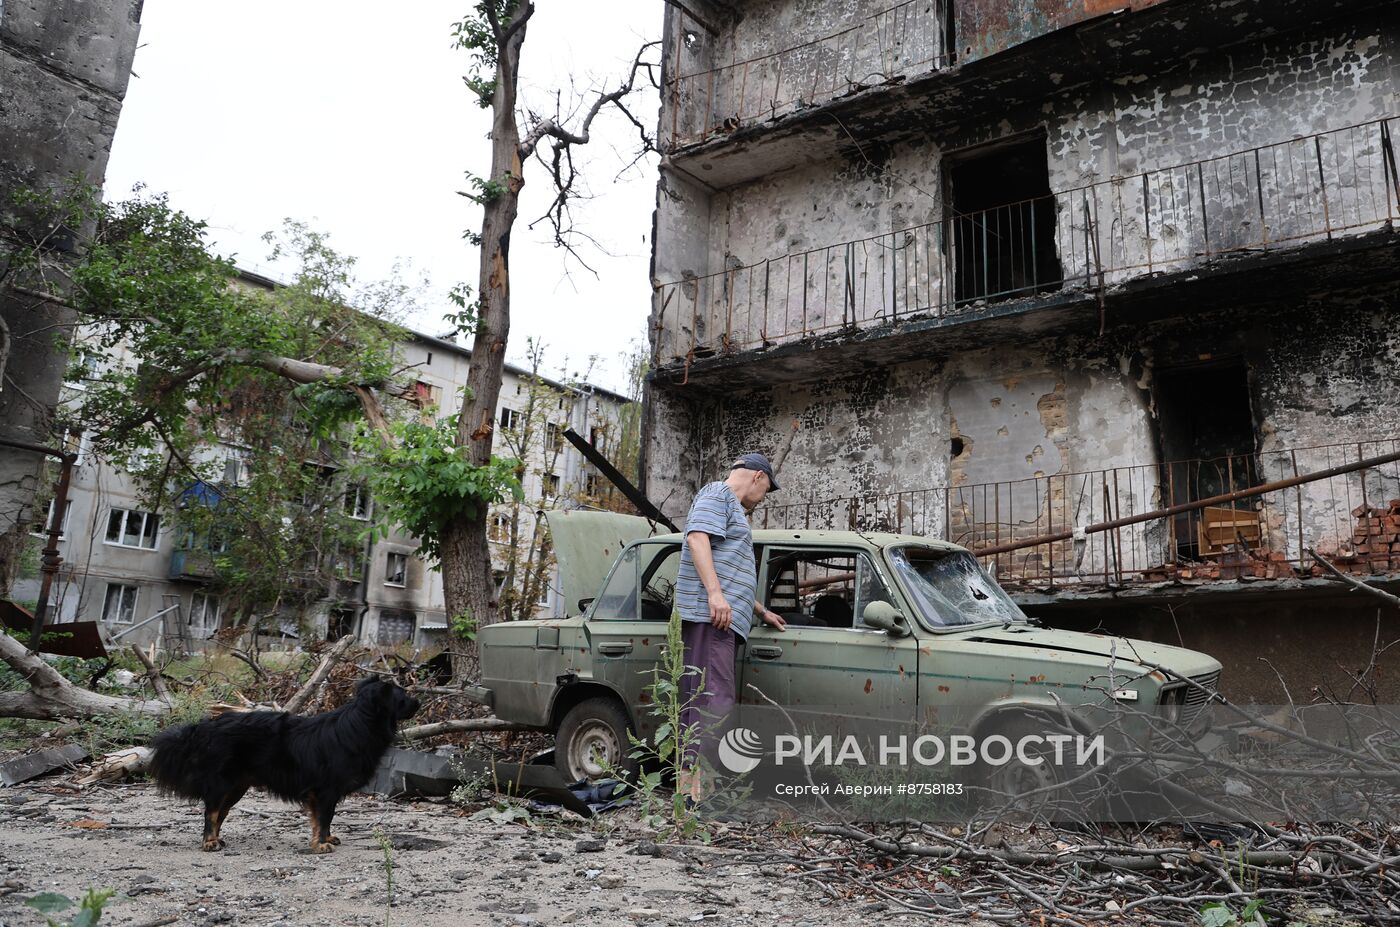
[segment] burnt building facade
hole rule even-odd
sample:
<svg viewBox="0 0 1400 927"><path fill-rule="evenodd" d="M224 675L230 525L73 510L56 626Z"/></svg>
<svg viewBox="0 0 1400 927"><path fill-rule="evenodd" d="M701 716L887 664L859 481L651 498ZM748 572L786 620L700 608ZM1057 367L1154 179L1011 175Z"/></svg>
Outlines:
<svg viewBox="0 0 1400 927"><path fill-rule="evenodd" d="M1371 461L1400 452L1400 254L1395 132L1400 126L1400 24L1384 3L1188 0L694 1L668 7L651 322L654 367L647 411L647 493L675 514L742 449L789 450L783 490L754 515L758 525L896 530L969 545L1028 610L1063 626L1110 629L1205 649L1226 662L1227 693L1271 702L1282 695L1264 657L1296 686L1352 696L1398 692L1393 656L1356 683L1377 642L1376 602L1329 579L1308 551L1382 585L1400 572L1400 463ZM1318 473L1334 474L1214 504L1209 499Z"/></svg>

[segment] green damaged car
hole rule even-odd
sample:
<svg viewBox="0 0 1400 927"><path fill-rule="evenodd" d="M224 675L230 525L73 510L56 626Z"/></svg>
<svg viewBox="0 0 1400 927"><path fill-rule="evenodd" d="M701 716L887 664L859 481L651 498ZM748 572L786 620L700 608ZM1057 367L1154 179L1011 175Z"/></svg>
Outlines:
<svg viewBox="0 0 1400 927"><path fill-rule="evenodd" d="M912 536L846 531L754 530L759 592L764 605L786 618L785 632L759 625L738 651L740 703L769 700L794 711L833 705L849 717L941 727L979 735L1014 730L1030 716L1054 713L1089 731L1103 726L1103 712L1116 706L1151 710L1185 730L1205 734L1221 664L1207 654L1145 641L1037 627L963 547ZM682 535L653 535L647 520L618 514L574 511L548 513L568 618L509 622L485 627L479 635L482 675L477 696L500 718L556 734L555 764L572 780L630 768L628 730L649 739L658 725L649 690L672 612Z"/></svg>

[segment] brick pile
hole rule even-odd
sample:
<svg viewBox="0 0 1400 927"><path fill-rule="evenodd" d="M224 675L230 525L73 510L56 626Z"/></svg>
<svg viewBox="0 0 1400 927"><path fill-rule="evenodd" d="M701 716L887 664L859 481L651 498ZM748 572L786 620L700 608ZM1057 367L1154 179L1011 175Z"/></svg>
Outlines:
<svg viewBox="0 0 1400 927"><path fill-rule="evenodd" d="M1339 569L1349 573L1364 574L1381 574L1400 571L1400 499L1391 499L1383 506L1362 505L1352 510L1355 523L1350 546L1344 549L1333 559ZM1313 575L1322 575L1326 571L1314 564Z"/></svg>

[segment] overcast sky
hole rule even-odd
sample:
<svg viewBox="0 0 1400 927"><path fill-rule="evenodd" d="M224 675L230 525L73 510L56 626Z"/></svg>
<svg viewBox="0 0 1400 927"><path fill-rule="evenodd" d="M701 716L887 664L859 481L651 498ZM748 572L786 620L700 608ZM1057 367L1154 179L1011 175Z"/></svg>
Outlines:
<svg viewBox="0 0 1400 927"><path fill-rule="evenodd" d="M466 189L465 170L488 173L488 112L478 108L461 81L469 63L465 52L451 48L450 28L473 1L420 0L388 6L356 0L243 0L233 3L146 0L133 76L118 124L105 186L108 199L126 196L136 182L169 193L174 206L208 222L218 251L235 256L239 265L285 280L289 268L269 263L261 235L291 216L331 235L331 246L356 257L359 278L384 278L400 260L431 279L430 293L411 325L441 335L447 290L459 280L476 285L478 252L461 239L464 229L479 230L479 210L453 191ZM526 168L526 186L512 247L513 314L509 359L522 362L529 335L546 341L552 374L582 372L590 355L598 355L593 380L619 391L626 384L622 353L645 334L655 163L651 158L624 172L638 149L634 129L615 116L604 122L585 160L593 200L578 207L578 223L610 253L586 246L582 252L597 278L552 246L547 225L526 229L550 201L548 174L535 162ZM522 98L549 109L559 87L568 106L570 81L581 91L622 75L642 41L659 37L663 0L610 0L606 3L538 0L523 53ZM644 125L654 127L658 103L653 90L633 102Z"/></svg>

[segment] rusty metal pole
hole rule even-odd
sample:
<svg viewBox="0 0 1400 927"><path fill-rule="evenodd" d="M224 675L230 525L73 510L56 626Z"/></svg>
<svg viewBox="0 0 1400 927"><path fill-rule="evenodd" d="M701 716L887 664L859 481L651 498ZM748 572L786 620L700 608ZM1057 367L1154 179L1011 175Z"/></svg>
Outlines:
<svg viewBox="0 0 1400 927"><path fill-rule="evenodd" d="M46 538L46 545L41 554L41 584L31 630L30 651L38 653L53 581L63 560L57 546L61 536L73 468L77 458L76 453L65 453L60 456L61 463L59 479L57 483Z"/></svg>
<svg viewBox="0 0 1400 927"><path fill-rule="evenodd" d="M58 450L42 445L17 439L0 438L0 445L58 458L61 462L60 476L53 502L53 514L49 521L45 548L42 552L41 569L41 589L31 630L30 651L37 654L53 578L57 573L62 560L57 548L61 532L73 467L77 459L77 454Z"/></svg>
<svg viewBox="0 0 1400 927"><path fill-rule="evenodd" d="M1346 474L1400 460L1400 452L1392 453L1264 484L1199 500L1089 526L1084 529L1086 533L1108 532L1118 528L1253 497L1303 484ZM979 549L972 549L972 553L979 558L993 556L1025 548L1071 539L1074 531L1062 531L1031 539Z"/></svg>

